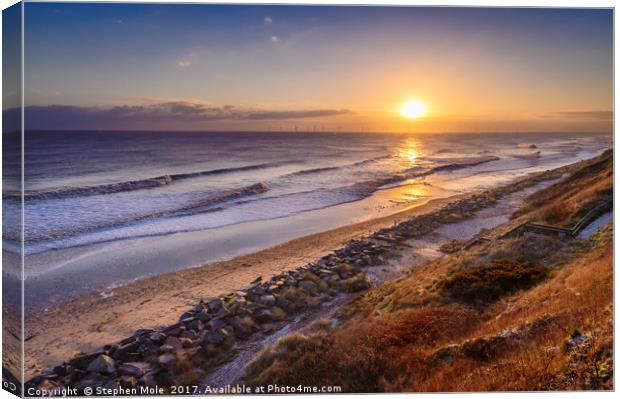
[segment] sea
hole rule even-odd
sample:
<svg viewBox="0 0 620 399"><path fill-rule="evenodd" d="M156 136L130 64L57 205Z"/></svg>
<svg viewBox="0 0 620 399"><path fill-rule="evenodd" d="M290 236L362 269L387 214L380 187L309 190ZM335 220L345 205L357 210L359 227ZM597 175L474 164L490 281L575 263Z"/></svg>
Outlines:
<svg viewBox="0 0 620 399"><path fill-rule="evenodd" d="M24 247L26 279L76 270L107 272L105 249L114 248L118 279L102 279L106 285L221 259L282 242L288 239L395 212L431 199L480 190L513 180L528 173L544 170L596 156L613 144L611 134L575 133L520 133L436 134L238 132L35 131L26 133L24 139ZM7 152L5 148L4 161L3 212L5 219L3 234L3 251L16 254L20 251L21 230L16 218L22 212L19 167L20 151ZM185 247L181 253L196 252L195 256L165 258L167 266L152 267L155 250L185 234L190 243L198 232L202 248L209 248L210 238L224 240L226 245L213 244L213 251L194 251ZM133 253L141 253L135 261L122 261L118 253Z"/></svg>

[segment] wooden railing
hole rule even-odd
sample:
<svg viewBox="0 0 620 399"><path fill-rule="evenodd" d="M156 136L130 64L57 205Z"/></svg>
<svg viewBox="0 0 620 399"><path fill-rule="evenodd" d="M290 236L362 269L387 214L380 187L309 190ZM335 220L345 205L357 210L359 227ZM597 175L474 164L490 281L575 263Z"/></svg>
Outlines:
<svg viewBox="0 0 620 399"><path fill-rule="evenodd" d="M520 235L526 232L532 232L540 234L554 235L560 237L574 238L593 221L604 213L613 208L612 203L606 202L595 207L588 212L571 228L567 228L530 222L525 222L496 237L499 239ZM492 241L492 238L483 236L475 237L463 244L462 249L467 249L479 242L483 241L488 242Z"/></svg>

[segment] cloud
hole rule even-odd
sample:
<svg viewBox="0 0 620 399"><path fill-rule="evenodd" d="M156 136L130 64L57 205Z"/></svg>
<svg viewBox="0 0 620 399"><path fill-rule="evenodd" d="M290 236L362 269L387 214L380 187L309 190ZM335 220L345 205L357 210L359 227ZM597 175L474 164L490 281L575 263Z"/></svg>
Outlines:
<svg viewBox="0 0 620 399"><path fill-rule="evenodd" d="M206 122L217 121L244 121L279 120L337 116L353 113L349 110L343 109L277 110L263 110L239 108L232 105L215 106L187 101L171 101L146 105L120 105L109 108L72 106L68 105L28 106L24 108L26 129L129 129L137 127L154 129L166 125L179 125L199 127ZM19 116L19 108L13 108L3 111L3 118L8 121Z"/></svg>
<svg viewBox="0 0 620 399"><path fill-rule="evenodd" d="M184 56L177 62L177 66L181 68L185 68L189 67L194 63L192 62L196 60L199 58L199 54L195 51L191 51L193 52L190 52Z"/></svg>
<svg viewBox="0 0 620 399"><path fill-rule="evenodd" d="M272 17L268 16L267 15L264 19L264 23L267 24L271 24L273 21Z"/></svg>
<svg viewBox="0 0 620 399"><path fill-rule="evenodd" d="M274 35L272 36L271 37L271 42L274 43L278 43L280 40L278 36Z"/></svg>
<svg viewBox="0 0 620 399"><path fill-rule="evenodd" d="M558 117L576 119L608 120L613 120L613 111L561 111L559 112L555 112L549 115L546 115L546 117Z"/></svg>

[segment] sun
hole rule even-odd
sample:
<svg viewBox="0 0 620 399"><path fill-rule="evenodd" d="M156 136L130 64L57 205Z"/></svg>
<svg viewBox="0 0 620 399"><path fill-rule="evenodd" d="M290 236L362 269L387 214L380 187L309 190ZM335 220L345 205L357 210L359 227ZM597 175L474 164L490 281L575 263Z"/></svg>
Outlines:
<svg viewBox="0 0 620 399"><path fill-rule="evenodd" d="M418 100L408 100L400 107L400 112L403 117L411 119L415 119L421 117L425 115L427 111L427 107L422 101Z"/></svg>

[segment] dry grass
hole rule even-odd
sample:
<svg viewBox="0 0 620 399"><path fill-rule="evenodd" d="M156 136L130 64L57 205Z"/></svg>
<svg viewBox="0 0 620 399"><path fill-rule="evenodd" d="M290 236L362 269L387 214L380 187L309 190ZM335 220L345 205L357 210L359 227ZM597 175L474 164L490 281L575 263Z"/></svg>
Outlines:
<svg viewBox="0 0 620 399"><path fill-rule="evenodd" d="M399 317L386 320L374 320L363 322L350 322L334 332L321 332L310 335L294 335L281 340L275 347L267 349L247 368L245 379L249 385L279 384L292 385L340 385L345 392L376 392L385 390L386 382L398 377L402 371L399 367L399 357L418 354L425 348L438 343L445 344L456 338L465 330L475 325L474 321L479 317L478 313L466 306L453 304L449 306L429 306L400 312Z"/></svg>
<svg viewBox="0 0 620 399"><path fill-rule="evenodd" d="M485 314L488 321L480 324L470 337L489 337L536 320L550 320L531 331L525 338L509 340L509 345L499 350L491 361L482 361L465 357L457 359L439 370L431 377L414 383L418 390L427 391L551 390L590 389L611 388L612 381L601 372L601 364L610 372L612 343L612 246L611 242L603 247L567 265L549 280L515 298L503 301ZM586 346L577 350L581 359L575 363L575 350L569 350L567 344L575 331L590 337Z"/></svg>
<svg viewBox="0 0 620 399"><path fill-rule="evenodd" d="M585 161L570 176L551 186L535 193L528 198L527 204L517 215L527 214L532 219L555 225L569 225L578 217L584 214L593 207L603 203L611 204L613 200L613 152L609 149L601 156L589 161Z"/></svg>

